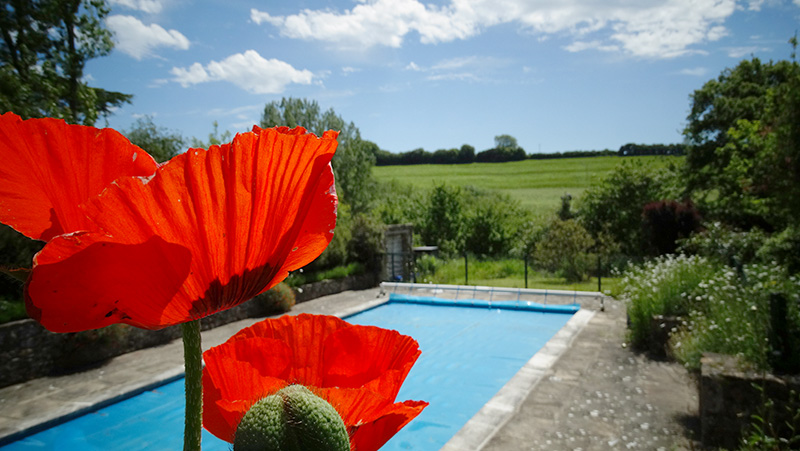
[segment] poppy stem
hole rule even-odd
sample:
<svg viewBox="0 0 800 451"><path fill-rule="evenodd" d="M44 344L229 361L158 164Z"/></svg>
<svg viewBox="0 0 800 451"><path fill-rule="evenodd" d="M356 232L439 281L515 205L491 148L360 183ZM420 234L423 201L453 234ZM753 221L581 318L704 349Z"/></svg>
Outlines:
<svg viewBox="0 0 800 451"><path fill-rule="evenodd" d="M186 402L184 440L184 451L201 451L202 411L202 353L200 327L200 319L181 324L184 348L185 372L185 394Z"/></svg>

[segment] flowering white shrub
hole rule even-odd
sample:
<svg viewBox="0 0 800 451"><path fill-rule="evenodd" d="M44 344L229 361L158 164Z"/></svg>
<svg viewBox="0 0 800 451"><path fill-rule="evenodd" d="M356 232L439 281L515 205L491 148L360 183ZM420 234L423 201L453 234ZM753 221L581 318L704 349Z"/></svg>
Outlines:
<svg viewBox="0 0 800 451"><path fill-rule="evenodd" d="M714 352L734 355L755 368L769 369L771 350L768 337L770 324L769 300L772 293L780 293L789 299L787 324L795 330L800 330L800 313L796 302L800 297L800 280L794 276L790 277L784 268L774 263L766 265L758 264L744 266L739 272L729 268L723 268L687 295L693 303L687 327L672 336L671 345L673 355L691 369L698 370L703 352Z"/></svg>
<svg viewBox="0 0 800 451"><path fill-rule="evenodd" d="M717 271L717 266L703 257L680 255L666 255L647 262L640 266L631 267L626 270L619 286L623 286L620 296L627 305L632 345L641 348L648 347L650 338L650 320L654 315L675 316L688 315L692 308L693 303L690 296L699 284L708 279Z"/></svg>

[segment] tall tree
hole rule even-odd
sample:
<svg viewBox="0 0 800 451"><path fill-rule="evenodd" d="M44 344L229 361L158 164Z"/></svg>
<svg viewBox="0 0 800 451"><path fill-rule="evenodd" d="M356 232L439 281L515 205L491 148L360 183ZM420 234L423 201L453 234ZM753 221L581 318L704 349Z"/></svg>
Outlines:
<svg viewBox="0 0 800 451"><path fill-rule="evenodd" d="M778 87L787 83L794 69L792 63L785 61L763 63L757 58L740 61L736 67L726 69L715 79L710 80L691 95L691 107L683 133L690 145L687 156L687 176L691 190L699 190L713 189L715 182L712 175L719 172L730 163L728 152L722 152L717 150L734 141L728 132L741 120L752 121L763 120L769 104L767 97Z"/></svg>
<svg viewBox="0 0 800 451"><path fill-rule="evenodd" d="M511 150L515 150L519 147L516 139L512 136L507 134L502 134L504 135L499 135L494 138L495 143L495 147L498 149Z"/></svg>
<svg viewBox="0 0 800 451"><path fill-rule="evenodd" d="M156 126L151 115L138 118L131 128L123 133L134 144L145 150L159 163L167 161L184 149L185 139L180 133L170 131L164 127Z"/></svg>
<svg viewBox="0 0 800 451"><path fill-rule="evenodd" d="M88 86L84 78L84 69L88 60L109 54L113 48L112 34L104 25L104 19L110 11L104 0L0 0L0 34L0 110L14 112L26 118L51 116L64 119L68 122L93 125L99 117L108 115L112 109L130 101L131 95Z"/></svg>

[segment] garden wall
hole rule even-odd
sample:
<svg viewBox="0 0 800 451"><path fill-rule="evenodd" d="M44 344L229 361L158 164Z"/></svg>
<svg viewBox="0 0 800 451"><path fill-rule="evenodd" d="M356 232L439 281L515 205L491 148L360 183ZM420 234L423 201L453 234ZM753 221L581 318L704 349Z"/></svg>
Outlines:
<svg viewBox="0 0 800 451"><path fill-rule="evenodd" d="M777 428L792 420L791 416L797 409L798 395L800 391L800 376L785 376L779 377L768 373L744 371L740 369L736 358L732 356L708 353L703 355L702 361L699 400L702 444L708 447L731 449L738 449L754 414L767 419ZM764 406L767 399L771 399L775 404L770 412L766 412Z"/></svg>
<svg viewBox="0 0 800 451"><path fill-rule="evenodd" d="M181 336L180 326L174 326L155 331L145 330L122 324L113 325L102 329L76 333L57 334L47 331L36 321L27 319L0 325L0 388L40 377L77 371L90 366L99 364L112 357L135 350L167 343ZM367 274L334 280L328 280L304 285L296 291L296 302L300 303L323 296L350 290L366 289L376 286L379 281L375 274ZM201 322L202 329L206 330L241 319L267 316L277 312L258 302L250 301L238 306L205 318Z"/></svg>

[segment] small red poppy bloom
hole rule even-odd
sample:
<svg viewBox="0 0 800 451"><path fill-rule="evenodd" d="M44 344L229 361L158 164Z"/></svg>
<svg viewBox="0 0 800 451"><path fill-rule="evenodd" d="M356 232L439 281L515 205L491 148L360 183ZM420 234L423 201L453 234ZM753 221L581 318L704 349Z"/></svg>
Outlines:
<svg viewBox="0 0 800 451"><path fill-rule="evenodd" d="M425 408L429 404L421 401L394 402L398 391L420 353L417 341L395 331L369 326L352 325L336 317L304 314L265 320L240 331L223 344L204 352L203 389L204 398L203 423L205 428L221 439L232 443L239 422L253 404L289 385L302 384L332 405L341 416L350 436L351 448L356 451L370 451L378 449Z"/></svg>
<svg viewBox="0 0 800 451"><path fill-rule="evenodd" d="M79 206L99 194L115 180L123 176L151 176L158 166L151 156L114 130L67 124L62 120L48 118L23 120L14 113L0 115L0 217L0 222L10 226L30 238L47 241L60 234L78 231L96 230L95 225L86 216Z"/></svg>
<svg viewBox="0 0 800 451"><path fill-rule="evenodd" d="M121 177L81 208L96 228L53 237L37 256L25 289L28 314L53 332L69 332L99 328L115 323L125 323L146 329L156 329L197 319L239 304L282 281L289 272L313 261L330 242L335 224L337 201L330 162L337 145L335 132L327 132L320 139L301 128L255 129L236 136L231 143L207 149L189 149L158 168L152 177Z"/></svg>

